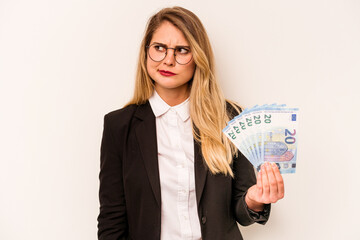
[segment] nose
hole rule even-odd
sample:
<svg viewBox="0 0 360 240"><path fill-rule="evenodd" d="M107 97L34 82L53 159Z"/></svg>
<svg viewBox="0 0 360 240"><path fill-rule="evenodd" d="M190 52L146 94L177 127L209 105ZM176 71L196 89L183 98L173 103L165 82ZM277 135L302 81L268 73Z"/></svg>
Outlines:
<svg viewBox="0 0 360 240"><path fill-rule="evenodd" d="M175 65L175 49L168 48L167 51L167 53L163 61L164 64L171 66Z"/></svg>

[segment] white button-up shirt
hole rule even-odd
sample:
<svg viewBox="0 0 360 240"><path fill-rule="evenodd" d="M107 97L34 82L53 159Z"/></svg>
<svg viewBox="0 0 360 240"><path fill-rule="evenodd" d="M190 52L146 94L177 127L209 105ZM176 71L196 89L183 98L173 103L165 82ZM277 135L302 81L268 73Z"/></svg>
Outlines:
<svg viewBox="0 0 360 240"><path fill-rule="evenodd" d="M189 99L178 105L171 107L155 92L149 100L152 109L156 118L156 127L158 154L158 158L161 193L161 240L201 240L201 231L197 208L195 188L194 163L194 141L192 131L192 125L189 113Z"/></svg>

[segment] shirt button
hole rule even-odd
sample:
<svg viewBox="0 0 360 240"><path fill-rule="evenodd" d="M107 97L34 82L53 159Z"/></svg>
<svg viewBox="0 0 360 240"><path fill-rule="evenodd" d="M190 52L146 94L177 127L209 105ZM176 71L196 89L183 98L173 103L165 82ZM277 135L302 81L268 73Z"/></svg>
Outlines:
<svg viewBox="0 0 360 240"><path fill-rule="evenodd" d="M201 219L202 224L205 224L207 220L207 219L204 215Z"/></svg>

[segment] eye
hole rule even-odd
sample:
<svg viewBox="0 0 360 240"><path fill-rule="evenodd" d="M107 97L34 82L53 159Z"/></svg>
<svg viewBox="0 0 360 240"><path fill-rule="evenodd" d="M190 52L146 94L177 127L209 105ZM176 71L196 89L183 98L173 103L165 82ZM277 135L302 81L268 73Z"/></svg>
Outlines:
<svg viewBox="0 0 360 240"><path fill-rule="evenodd" d="M176 52L179 54L183 54L184 55L189 53L190 51L190 49L183 47L178 47L177 49L176 47Z"/></svg>
<svg viewBox="0 0 360 240"><path fill-rule="evenodd" d="M153 45L153 48L157 51L161 52L165 52L166 50L166 48L164 46L160 45Z"/></svg>

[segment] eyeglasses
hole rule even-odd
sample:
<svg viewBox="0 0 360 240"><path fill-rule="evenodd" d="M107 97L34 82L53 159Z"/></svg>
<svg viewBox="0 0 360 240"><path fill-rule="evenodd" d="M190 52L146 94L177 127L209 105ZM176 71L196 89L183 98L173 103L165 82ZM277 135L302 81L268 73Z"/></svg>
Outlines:
<svg viewBox="0 0 360 240"><path fill-rule="evenodd" d="M189 47L182 46L178 46L174 48L166 47L166 45L157 43L153 43L152 45L146 46L148 50L149 57L155 62L159 62L165 59L166 56L169 48L174 50L174 54L175 60L178 64L183 65L185 65L191 61L192 57L192 53Z"/></svg>

